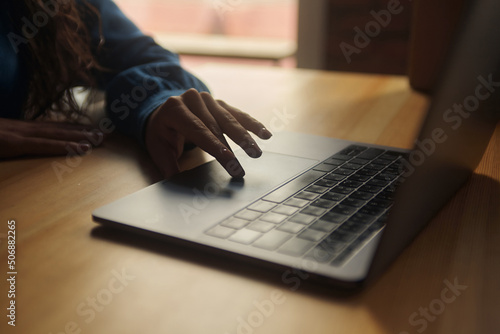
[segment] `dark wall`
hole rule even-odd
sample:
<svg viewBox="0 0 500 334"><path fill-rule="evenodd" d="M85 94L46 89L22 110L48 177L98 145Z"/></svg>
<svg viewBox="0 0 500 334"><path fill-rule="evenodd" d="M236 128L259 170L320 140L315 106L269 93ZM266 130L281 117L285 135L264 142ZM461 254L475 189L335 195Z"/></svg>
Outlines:
<svg viewBox="0 0 500 334"><path fill-rule="evenodd" d="M329 0L327 27L326 69L333 70L375 73L398 74L408 74L408 63L410 32L412 9L412 1L406 0Z"/></svg>

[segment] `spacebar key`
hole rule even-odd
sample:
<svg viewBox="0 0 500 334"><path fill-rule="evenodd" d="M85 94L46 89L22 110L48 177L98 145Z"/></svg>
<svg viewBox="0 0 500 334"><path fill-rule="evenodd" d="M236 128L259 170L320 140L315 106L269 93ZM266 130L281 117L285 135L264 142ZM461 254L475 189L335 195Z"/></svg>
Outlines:
<svg viewBox="0 0 500 334"><path fill-rule="evenodd" d="M280 187L264 197L264 200L273 202L278 203L282 202L302 189L313 183L315 181L326 174L326 173L319 171L314 170L310 170Z"/></svg>

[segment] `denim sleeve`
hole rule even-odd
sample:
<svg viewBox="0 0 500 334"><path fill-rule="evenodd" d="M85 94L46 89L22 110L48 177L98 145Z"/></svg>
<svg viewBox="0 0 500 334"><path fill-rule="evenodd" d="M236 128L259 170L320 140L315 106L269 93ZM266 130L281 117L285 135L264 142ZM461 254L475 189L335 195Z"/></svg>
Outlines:
<svg viewBox="0 0 500 334"><path fill-rule="evenodd" d="M190 88L194 88L200 91L208 91L207 86L193 75L182 68L177 55L161 47L150 37L143 34L121 11L111 0L88 0L99 12L101 23L90 15L86 20L91 34L93 49L99 64L103 68L96 73L99 88L104 89L106 93L106 111L108 116L121 132L135 137L143 145L146 121L149 115L170 97L180 95Z"/></svg>

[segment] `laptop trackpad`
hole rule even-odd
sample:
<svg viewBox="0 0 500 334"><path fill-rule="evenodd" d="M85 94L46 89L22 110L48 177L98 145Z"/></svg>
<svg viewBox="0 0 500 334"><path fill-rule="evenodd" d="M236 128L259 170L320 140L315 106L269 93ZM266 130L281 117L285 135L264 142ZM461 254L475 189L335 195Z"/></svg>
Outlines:
<svg viewBox="0 0 500 334"><path fill-rule="evenodd" d="M251 159L241 151L236 153L240 162L246 171L244 179L232 179L222 167L215 161L210 162L194 169L182 173L167 181L160 182L111 204L95 211L94 216L104 219L182 238L192 236L199 233L219 221L233 214L275 188L318 163L318 161L304 158L267 152L259 159Z"/></svg>

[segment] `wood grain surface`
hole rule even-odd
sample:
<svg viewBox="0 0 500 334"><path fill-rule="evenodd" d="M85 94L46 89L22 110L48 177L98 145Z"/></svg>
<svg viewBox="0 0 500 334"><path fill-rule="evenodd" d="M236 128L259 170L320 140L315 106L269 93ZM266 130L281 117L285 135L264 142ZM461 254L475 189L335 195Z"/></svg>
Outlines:
<svg viewBox="0 0 500 334"><path fill-rule="evenodd" d="M170 333L259 334L263 333L312 334L358 333L369 334L394 333L474 333L491 334L500 332L500 265L500 191L500 130L498 127L481 164L470 180L430 223L381 278L357 295L345 297L300 278L292 282L282 281L281 275L233 261L128 233L105 229L92 222L91 211L159 180L160 176L147 155L132 140L114 132L100 148L81 158L57 157L0 161L0 265L2 277L7 277L7 222L14 219L16 224L16 327L7 325L9 283L3 278L0 284L0 333L93 333L147 334ZM259 118L273 131L294 131L406 148L411 147L428 102L426 97L411 91L406 77L321 72L287 69L209 65L194 71L209 84L216 96ZM182 166L189 169L211 158L196 149L183 156Z"/></svg>

